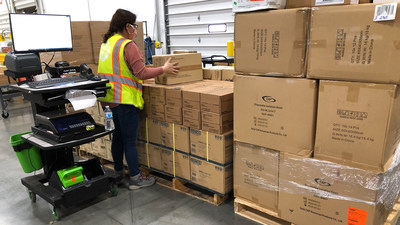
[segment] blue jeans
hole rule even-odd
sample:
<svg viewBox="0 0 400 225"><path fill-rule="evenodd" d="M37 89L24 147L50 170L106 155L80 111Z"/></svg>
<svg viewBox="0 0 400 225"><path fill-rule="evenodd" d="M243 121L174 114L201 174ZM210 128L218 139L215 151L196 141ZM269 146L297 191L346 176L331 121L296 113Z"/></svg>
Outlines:
<svg viewBox="0 0 400 225"><path fill-rule="evenodd" d="M140 120L140 110L132 105L120 104L118 107L111 108L113 115L113 120L115 125L115 129L113 134L112 143L111 149L114 162L114 169L117 171L123 171L123 155L125 151L125 157L128 165L130 176L134 176L140 173L138 162L138 156L136 144L137 140L139 124Z"/></svg>

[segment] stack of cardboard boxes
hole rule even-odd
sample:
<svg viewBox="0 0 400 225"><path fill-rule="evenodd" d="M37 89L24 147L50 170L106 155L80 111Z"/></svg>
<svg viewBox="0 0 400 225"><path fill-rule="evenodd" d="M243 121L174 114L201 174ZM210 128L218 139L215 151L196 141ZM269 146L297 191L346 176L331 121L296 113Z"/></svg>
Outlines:
<svg viewBox="0 0 400 225"><path fill-rule="evenodd" d="M390 6L371 4L290 9L235 14L235 71L234 106L234 195L274 212L281 218L295 224L350 224L383 224L399 196L399 160L396 151L400 138L400 121L396 115L400 109L400 98L398 94L399 74L396 46L400 24L397 20L379 21L380 17L376 13L387 9L392 12ZM320 1L307 1L312 4L300 6L312 6ZM400 7L397 2L394 7Z"/></svg>
<svg viewBox="0 0 400 225"><path fill-rule="evenodd" d="M139 163L153 169L158 170L203 187L223 195L229 193L232 189L233 184L232 177L233 137L233 82L211 81L200 81L166 86L152 83L144 84L144 95L147 118L142 121L139 133L139 142L138 146L139 156Z"/></svg>
<svg viewBox="0 0 400 225"><path fill-rule="evenodd" d="M233 81L234 71L234 67L232 66L212 66L214 67L203 68L203 79L210 80L218 80L229 81Z"/></svg>

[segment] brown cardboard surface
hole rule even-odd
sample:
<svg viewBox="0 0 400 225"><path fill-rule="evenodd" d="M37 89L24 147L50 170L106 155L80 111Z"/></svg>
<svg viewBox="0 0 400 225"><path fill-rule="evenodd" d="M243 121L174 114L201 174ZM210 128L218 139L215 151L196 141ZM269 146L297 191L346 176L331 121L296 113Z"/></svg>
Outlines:
<svg viewBox="0 0 400 225"><path fill-rule="evenodd" d="M163 170L165 172L173 175L177 177L182 178L186 180L190 180L190 156L187 154L185 154L178 152L170 150L163 148L161 154ZM175 157L172 155L175 154ZM175 167L174 165L175 162Z"/></svg>
<svg viewBox="0 0 400 225"><path fill-rule="evenodd" d="M195 120L188 118L183 117L183 125L191 128L198 129L200 130L202 127L201 120Z"/></svg>
<svg viewBox="0 0 400 225"><path fill-rule="evenodd" d="M279 207L281 214L281 218L296 224L307 224L311 221L315 224L364 224L368 225L383 224L387 217L393 206L385 199L380 199L383 191L390 191L384 195L391 198L391 193L394 189L388 184L387 188L381 189L383 179L385 175L368 171L340 165L326 161L321 161L296 157L286 153L281 155L279 178ZM397 199L397 195L394 193L393 199ZM383 206L381 200L386 205L387 209Z"/></svg>
<svg viewBox="0 0 400 225"><path fill-rule="evenodd" d="M150 114L148 114L149 117L155 120L161 121L165 121L165 113L163 112L154 111L150 111Z"/></svg>
<svg viewBox="0 0 400 225"><path fill-rule="evenodd" d="M202 121L202 130L207 131L212 133L221 134L228 132L233 130L233 121L229 122L227 122L221 125L212 123L207 123L209 122Z"/></svg>
<svg viewBox="0 0 400 225"><path fill-rule="evenodd" d="M196 109L192 109L184 108L182 109L182 113L184 120L185 118L187 119L199 121L201 121L201 111Z"/></svg>
<svg viewBox="0 0 400 225"><path fill-rule="evenodd" d="M229 67L224 67L222 70L222 76L221 80L226 81L233 81L234 73L234 67L232 66L227 66Z"/></svg>
<svg viewBox="0 0 400 225"><path fill-rule="evenodd" d="M180 69L179 73L175 75L173 74L164 74L159 76L155 78L156 83L169 85L171 84L175 84L188 82L202 80L203 78L202 72L202 68L201 53L190 53L188 54L183 54L165 55L153 56L152 58L154 67L163 66L166 61L170 58L172 63L177 62L179 63Z"/></svg>
<svg viewBox="0 0 400 225"><path fill-rule="evenodd" d="M191 128L190 131L190 142L191 154L205 159L211 161L216 162L222 164L226 164L231 162L233 157L233 135L232 131L221 135Z"/></svg>
<svg viewBox="0 0 400 225"><path fill-rule="evenodd" d="M330 81L320 81L316 138L315 149L315 157L362 168L384 171L385 165L396 149L398 142L398 131L400 128L400 120L398 116L400 112L400 99L397 85Z"/></svg>
<svg viewBox="0 0 400 225"><path fill-rule="evenodd" d="M182 115L170 114L166 113L165 116L165 121L169 123L173 123L181 125L183 124L183 120Z"/></svg>
<svg viewBox="0 0 400 225"><path fill-rule="evenodd" d="M105 141L103 138L99 138L92 142L92 154L96 155L100 157L105 158L107 157L107 153Z"/></svg>
<svg viewBox="0 0 400 225"><path fill-rule="evenodd" d="M354 1L355 0L333 0L329 1L319 0L286 0L286 9L293 8L308 7L321 6L340 5L347 5L351 4L358 3L358 0Z"/></svg>
<svg viewBox="0 0 400 225"><path fill-rule="evenodd" d="M155 168L153 169L161 170L162 172L163 167L162 165L161 152L163 148L162 147L151 144L149 144L148 147L149 160L150 168Z"/></svg>
<svg viewBox="0 0 400 225"><path fill-rule="evenodd" d="M172 107L179 108L177 107L182 108L183 104L182 103L182 98L171 98L167 97L166 100L166 105Z"/></svg>
<svg viewBox="0 0 400 225"><path fill-rule="evenodd" d="M216 66L208 68L203 68L203 79L214 80L221 80L222 78L222 68L218 67L219 66Z"/></svg>
<svg viewBox="0 0 400 225"><path fill-rule="evenodd" d="M227 112L231 112L233 109L233 83L231 82L221 81L221 86L208 91L204 92L201 93L201 110L204 112L212 112L221 114Z"/></svg>
<svg viewBox="0 0 400 225"><path fill-rule="evenodd" d="M142 165L148 166L147 156L146 145L147 145L146 142L140 141L138 139L137 144L138 159L138 163Z"/></svg>
<svg viewBox="0 0 400 225"><path fill-rule="evenodd" d="M227 165L223 167L197 158L191 156L190 159L191 181L192 182L199 185L222 194L228 193L232 191L233 185L233 169L232 164Z"/></svg>
<svg viewBox="0 0 400 225"><path fill-rule="evenodd" d="M176 115L182 117L182 108L180 107L176 107L168 105L165 105L165 113L167 114Z"/></svg>
<svg viewBox="0 0 400 225"><path fill-rule="evenodd" d="M308 24L310 13L309 9L305 8L301 9L275 10L235 14L235 73L258 75L265 74L276 76L305 77L306 70L306 44L308 29Z"/></svg>
<svg viewBox="0 0 400 225"><path fill-rule="evenodd" d="M80 22L73 21L71 24L72 37L73 47L73 51L61 52L63 61L68 61L72 65L79 65L83 63L92 64L94 63L92 43L90 29L88 21L84 21Z"/></svg>
<svg viewBox="0 0 400 225"><path fill-rule="evenodd" d="M148 118L147 120L147 124L148 132L147 130L149 142L155 143L156 144L160 144L160 146L162 142L160 141L162 140L161 136L160 121Z"/></svg>
<svg viewBox="0 0 400 225"><path fill-rule="evenodd" d="M317 81L308 79L288 78L278 78L251 76L240 76L235 76L234 101L234 137L236 141L250 143L279 151L290 152L294 154L303 155L309 154L313 149L314 142L317 99Z"/></svg>
<svg viewBox="0 0 400 225"><path fill-rule="evenodd" d="M202 122L204 123L208 123L220 125L224 125L222 124L227 123L233 122L233 112L230 112L222 114L218 114L210 112L203 112L201 113L202 117Z"/></svg>
<svg viewBox="0 0 400 225"><path fill-rule="evenodd" d="M253 145L237 142L235 142L234 155L234 196L243 198L262 206L275 212L278 212L278 198L279 186L278 182L279 166L279 152Z"/></svg>
<svg viewBox="0 0 400 225"><path fill-rule="evenodd" d="M172 124L165 122L160 122L161 144L167 147L187 153L190 153L189 132L189 128L181 125L176 124Z"/></svg>
<svg viewBox="0 0 400 225"><path fill-rule="evenodd" d="M182 106L184 110L185 108L188 109L199 110L201 109L201 105L200 101L193 101L187 100L183 100L183 102Z"/></svg>
<svg viewBox="0 0 400 225"><path fill-rule="evenodd" d="M400 20L373 22L376 4L362 4L353 6L345 6L323 7L312 10L308 68L307 77L312 78L335 80L360 81L366 82L387 83L400 83L400 75L396 71L400 71L400 65L398 62L400 58L399 46L400 26ZM400 9L396 14L396 18L400 18Z"/></svg>

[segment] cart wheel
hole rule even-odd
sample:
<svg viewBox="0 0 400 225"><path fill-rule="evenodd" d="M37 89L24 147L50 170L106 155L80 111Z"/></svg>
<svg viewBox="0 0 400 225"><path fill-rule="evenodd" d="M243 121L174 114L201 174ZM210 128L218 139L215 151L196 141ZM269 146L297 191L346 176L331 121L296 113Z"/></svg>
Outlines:
<svg viewBox="0 0 400 225"><path fill-rule="evenodd" d="M54 206L53 209L52 214L55 220L58 221L60 220L60 213L59 209Z"/></svg>
<svg viewBox="0 0 400 225"><path fill-rule="evenodd" d="M3 111L1 115L3 118L8 118L9 117L9 113L7 111Z"/></svg>
<svg viewBox="0 0 400 225"><path fill-rule="evenodd" d="M36 201L36 194L29 190L28 193L29 193L29 197L32 203L35 203Z"/></svg>
<svg viewBox="0 0 400 225"><path fill-rule="evenodd" d="M112 197L117 196L118 192L117 185L113 183L112 183L110 188L110 192Z"/></svg>

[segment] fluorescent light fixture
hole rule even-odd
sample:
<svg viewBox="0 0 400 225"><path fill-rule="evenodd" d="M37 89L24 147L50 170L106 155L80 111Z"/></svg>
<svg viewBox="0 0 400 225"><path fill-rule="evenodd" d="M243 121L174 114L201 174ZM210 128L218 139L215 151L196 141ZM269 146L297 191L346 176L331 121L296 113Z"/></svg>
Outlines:
<svg viewBox="0 0 400 225"><path fill-rule="evenodd" d="M208 27L208 32L211 33L217 33L226 32L227 30L227 26L224 22L223 24L209 24Z"/></svg>

